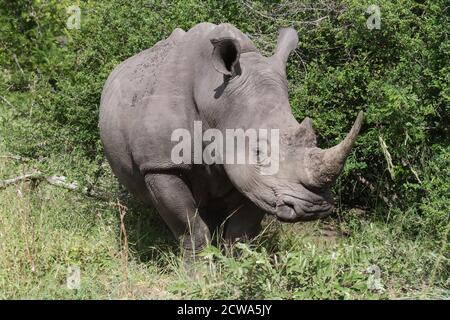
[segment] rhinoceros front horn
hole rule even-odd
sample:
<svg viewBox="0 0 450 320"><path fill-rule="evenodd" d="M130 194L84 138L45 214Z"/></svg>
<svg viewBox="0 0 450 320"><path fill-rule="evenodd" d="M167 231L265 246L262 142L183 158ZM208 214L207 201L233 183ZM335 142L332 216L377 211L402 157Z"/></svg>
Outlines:
<svg viewBox="0 0 450 320"><path fill-rule="evenodd" d="M323 149L314 148L309 155L309 160L307 166L307 173L310 178L310 183L315 186L321 187L319 186L329 185L335 181L339 175L351 150L352 146L356 140L362 124L363 118L363 112L360 111L354 123L352 128L343 141L334 147L327 149Z"/></svg>

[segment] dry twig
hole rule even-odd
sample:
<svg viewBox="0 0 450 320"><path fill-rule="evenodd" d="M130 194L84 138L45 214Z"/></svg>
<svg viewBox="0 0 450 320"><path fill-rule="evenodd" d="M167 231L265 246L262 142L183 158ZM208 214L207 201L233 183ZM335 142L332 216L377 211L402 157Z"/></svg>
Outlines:
<svg viewBox="0 0 450 320"><path fill-rule="evenodd" d="M5 180L0 180L0 189L2 189L14 184L16 184L23 181L28 181L33 180L40 179L44 178L44 176L41 172L37 171L31 173L22 175L17 177Z"/></svg>
<svg viewBox="0 0 450 320"><path fill-rule="evenodd" d="M67 178L65 176L61 176L55 175L47 176L43 173L39 171L29 173L9 179L4 180L0 180L0 189L3 189L9 186L20 183L20 182L36 180L44 180L51 185L73 191L78 191L87 196L95 198L101 200L109 200L107 196L98 192L93 191L92 188L88 189L89 188L80 189L76 182L67 182Z"/></svg>

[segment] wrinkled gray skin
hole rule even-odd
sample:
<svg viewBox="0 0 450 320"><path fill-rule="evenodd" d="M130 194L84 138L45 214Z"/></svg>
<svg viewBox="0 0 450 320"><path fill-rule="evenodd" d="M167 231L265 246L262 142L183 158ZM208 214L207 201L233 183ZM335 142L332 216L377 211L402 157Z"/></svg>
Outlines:
<svg viewBox="0 0 450 320"><path fill-rule="evenodd" d="M224 238L232 240L256 235L265 214L275 215L279 220L289 222L313 220L327 216L334 209L329 187L339 174L361 126L362 118L360 113L346 140L334 147L326 150L316 148L316 137L309 117L299 124L292 115L289 103L285 68L289 53L297 47L298 38L294 29L280 29L275 55L268 58L261 55L246 35L230 24L201 23L186 32L176 28L170 37L122 63L111 73L102 92L100 116L100 131L105 153L114 173L130 192L149 205L154 205L175 236L182 241L184 249L192 251L199 249L209 242L213 231L224 224ZM195 119L203 122L203 129L216 128L225 133L226 128L280 129L280 171L271 177L259 174L260 163L253 165L206 165L174 164L171 160L171 150L176 143L170 140L173 130L183 127L192 131Z"/></svg>

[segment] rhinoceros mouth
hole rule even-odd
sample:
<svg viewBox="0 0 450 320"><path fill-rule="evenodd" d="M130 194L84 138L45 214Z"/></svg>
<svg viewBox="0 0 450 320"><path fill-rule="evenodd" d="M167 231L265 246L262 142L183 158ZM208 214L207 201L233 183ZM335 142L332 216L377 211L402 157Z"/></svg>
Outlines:
<svg viewBox="0 0 450 320"><path fill-rule="evenodd" d="M275 212L276 217L281 221L286 222L309 221L318 219L324 217L328 215L333 211L334 207L332 203L325 198L322 200L313 202L303 198L292 196L286 196L279 198L279 203L276 207Z"/></svg>
<svg viewBox="0 0 450 320"><path fill-rule="evenodd" d="M290 222L309 221L318 219L324 217L328 215L333 211L333 206L328 204L328 208L319 211L309 212L304 212L306 211L296 209L292 206L287 204L282 204L284 205L277 206L275 216L276 214L277 219L283 222Z"/></svg>

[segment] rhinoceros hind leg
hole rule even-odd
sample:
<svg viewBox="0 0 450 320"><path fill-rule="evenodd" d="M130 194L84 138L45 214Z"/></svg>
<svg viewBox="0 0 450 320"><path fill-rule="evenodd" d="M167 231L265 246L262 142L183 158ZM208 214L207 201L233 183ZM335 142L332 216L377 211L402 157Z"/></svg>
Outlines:
<svg viewBox="0 0 450 320"><path fill-rule="evenodd" d="M179 175L171 174L166 174L152 173L145 176L145 181L148 188L154 205L163 219L169 227L176 238L179 239L186 254L193 255L210 242L210 231L198 213L197 206L190 190L183 180Z"/></svg>

